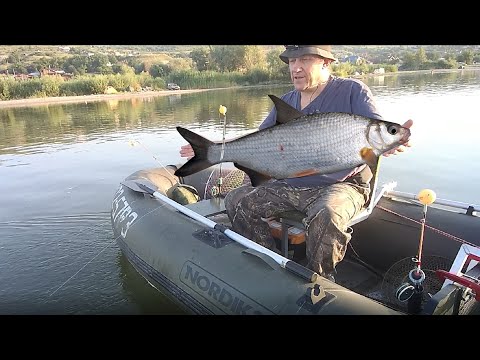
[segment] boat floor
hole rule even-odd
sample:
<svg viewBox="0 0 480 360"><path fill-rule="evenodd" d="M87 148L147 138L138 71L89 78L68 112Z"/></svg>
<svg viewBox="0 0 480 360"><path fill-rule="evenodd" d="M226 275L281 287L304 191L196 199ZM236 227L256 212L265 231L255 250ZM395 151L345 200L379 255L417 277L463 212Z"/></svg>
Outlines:
<svg viewBox="0 0 480 360"><path fill-rule="evenodd" d="M382 294L383 275L370 268L366 265L353 254L353 251L348 250L344 259L337 265L336 269L335 282L338 284L355 292L386 304L389 302ZM213 221L219 224L226 226L231 229L231 224L225 212L208 217ZM400 309L398 304L390 303L389 305L398 309ZM305 258L298 263L305 265Z"/></svg>

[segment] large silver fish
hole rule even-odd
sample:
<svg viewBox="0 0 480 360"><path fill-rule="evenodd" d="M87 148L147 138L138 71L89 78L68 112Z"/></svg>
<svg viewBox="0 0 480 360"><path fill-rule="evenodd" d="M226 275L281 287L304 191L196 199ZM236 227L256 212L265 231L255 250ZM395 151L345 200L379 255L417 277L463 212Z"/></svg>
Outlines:
<svg viewBox="0 0 480 360"><path fill-rule="evenodd" d="M317 113L305 115L277 97L269 95L277 109L277 122L275 126L257 131L225 142L222 155L222 143L211 141L185 128L177 127L178 132L192 145L195 155L174 173L178 176L188 176L220 162L233 162L235 166L248 174L253 185L255 186L271 178L280 179L298 177L315 174L326 174L356 167L365 163L374 166L380 155L408 141L411 130L395 123L373 119L348 113Z"/></svg>

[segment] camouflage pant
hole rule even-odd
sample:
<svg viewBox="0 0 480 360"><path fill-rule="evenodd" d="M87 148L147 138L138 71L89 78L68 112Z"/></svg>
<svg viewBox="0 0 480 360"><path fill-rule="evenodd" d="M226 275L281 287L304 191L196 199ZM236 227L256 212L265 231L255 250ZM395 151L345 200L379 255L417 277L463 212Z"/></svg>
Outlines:
<svg viewBox="0 0 480 360"><path fill-rule="evenodd" d="M306 245L307 267L321 274L328 274L334 272L335 265L342 260L346 251L347 244L351 237L352 229L348 229L347 224L363 207L368 198L369 188L350 183L337 183L329 186L308 188L304 187L293 187L282 181L273 181L257 187L246 185L240 187L229 192L225 199L225 204L228 216L235 231L271 250L276 248L274 240L270 232L268 224L260 219L278 215L282 212L295 209L307 214L303 221L306 228Z"/></svg>

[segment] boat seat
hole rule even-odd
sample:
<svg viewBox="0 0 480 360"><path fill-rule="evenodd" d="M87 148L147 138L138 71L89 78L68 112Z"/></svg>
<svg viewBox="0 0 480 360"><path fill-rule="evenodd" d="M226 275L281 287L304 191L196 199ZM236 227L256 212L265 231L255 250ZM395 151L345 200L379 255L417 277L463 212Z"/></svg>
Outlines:
<svg viewBox="0 0 480 360"><path fill-rule="evenodd" d="M297 250L304 251L305 245L305 227L302 221L307 214L297 210L292 210L283 212L272 218L264 219L268 222L273 237L280 241L281 252L283 256L290 258L297 258L296 254ZM373 175L370 181L371 195L363 210L351 219L347 227L350 227L368 218L380 199L386 191L390 191L396 186L396 182L391 182L383 185L377 195L377 187L381 156L374 167L371 167ZM289 253L289 250L294 253Z"/></svg>

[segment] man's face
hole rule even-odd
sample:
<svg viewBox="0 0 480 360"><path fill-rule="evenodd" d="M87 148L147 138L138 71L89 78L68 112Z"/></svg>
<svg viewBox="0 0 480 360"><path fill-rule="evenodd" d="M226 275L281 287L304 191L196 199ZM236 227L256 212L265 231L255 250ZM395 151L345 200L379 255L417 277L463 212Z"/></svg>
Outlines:
<svg viewBox="0 0 480 360"><path fill-rule="evenodd" d="M296 90L301 91L314 86L321 82L321 72L324 66L325 61L322 57L314 55L304 55L297 58L289 58L289 67L291 78Z"/></svg>

